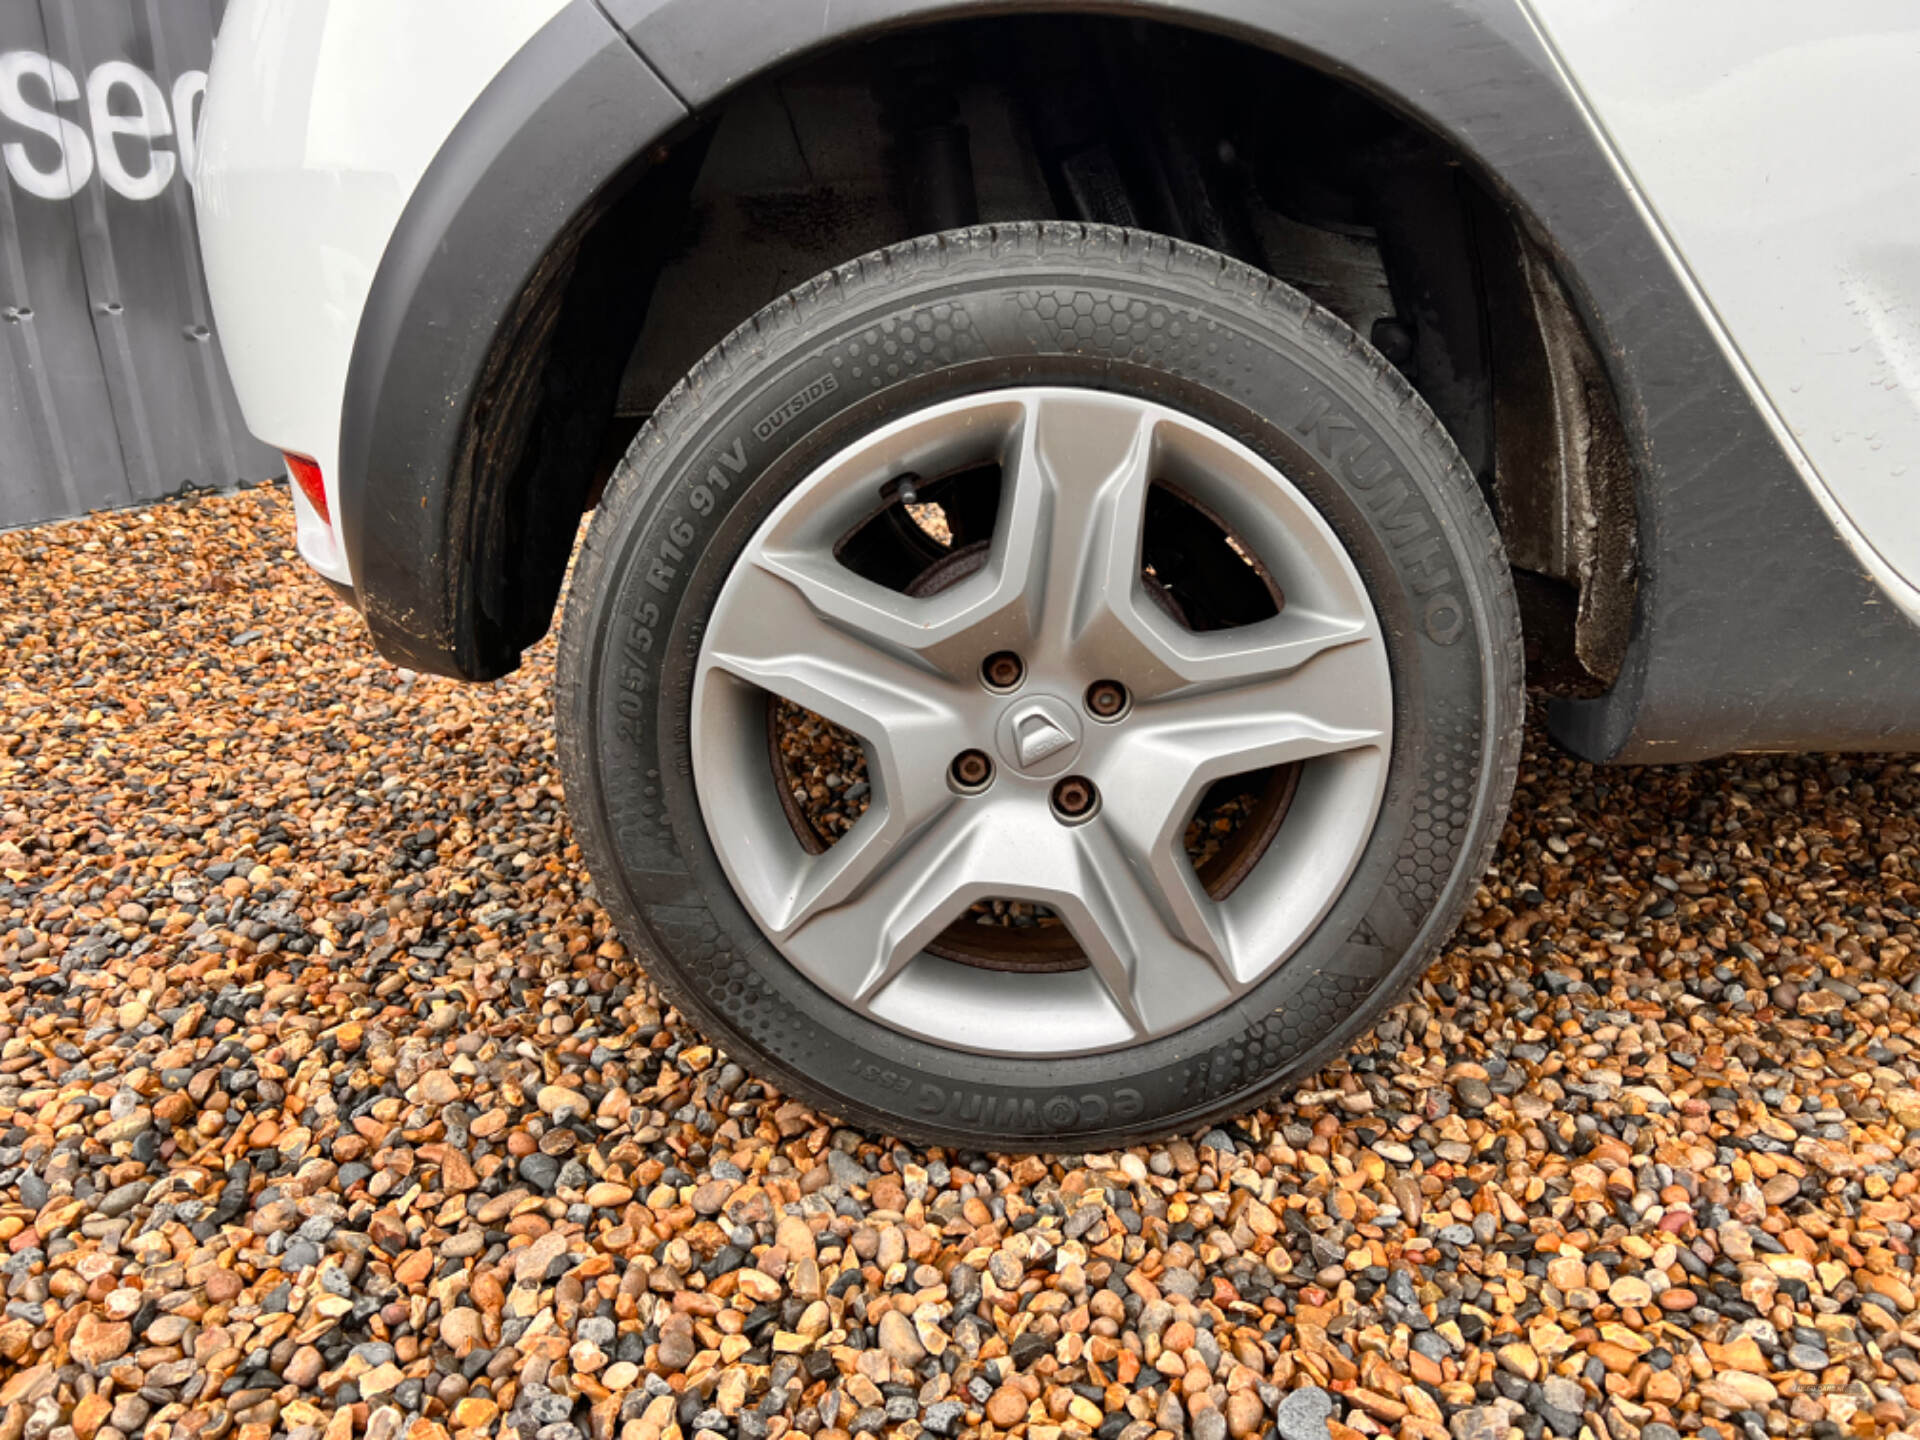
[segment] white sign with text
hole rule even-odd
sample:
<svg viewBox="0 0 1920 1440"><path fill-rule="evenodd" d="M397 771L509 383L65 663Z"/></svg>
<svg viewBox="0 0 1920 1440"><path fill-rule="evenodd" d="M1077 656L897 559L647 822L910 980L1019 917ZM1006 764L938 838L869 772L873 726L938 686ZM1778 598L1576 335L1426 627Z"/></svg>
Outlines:
<svg viewBox="0 0 1920 1440"><path fill-rule="evenodd" d="M206 71L186 70L173 81L170 94L146 71L124 59L102 62L81 81L64 63L28 49L0 52L0 117L40 138L8 136L0 151L12 181L32 196L54 201L71 199L97 172L108 189L132 201L150 200L162 194L181 169L191 179L198 103L206 91Z"/></svg>

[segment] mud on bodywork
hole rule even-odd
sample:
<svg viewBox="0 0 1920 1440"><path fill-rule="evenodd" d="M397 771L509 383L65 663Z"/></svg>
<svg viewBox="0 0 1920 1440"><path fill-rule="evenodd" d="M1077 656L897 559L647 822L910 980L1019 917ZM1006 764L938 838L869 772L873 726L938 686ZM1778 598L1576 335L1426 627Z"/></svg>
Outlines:
<svg viewBox="0 0 1920 1440"><path fill-rule="evenodd" d="M1513 567L1572 588L1571 652L1581 675L1556 681L1579 689L1582 679L1601 691L1618 677L1631 633L1638 554L1634 466L1608 379L1557 277L1536 245L1509 225L1481 226L1493 358L1495 456L1493 490L1504 542ZM1531 608L1529 618L1550 607L1550 599ZM1544 615L1537 629L1558 629Z"/></svg>

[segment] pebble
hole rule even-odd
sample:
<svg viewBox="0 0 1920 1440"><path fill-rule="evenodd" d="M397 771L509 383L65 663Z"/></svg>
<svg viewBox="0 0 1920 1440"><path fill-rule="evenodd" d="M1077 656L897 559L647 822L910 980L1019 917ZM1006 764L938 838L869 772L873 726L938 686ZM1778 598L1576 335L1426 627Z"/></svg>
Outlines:
<svg viewBox="0 0 1920 1440"><path fill-rule="evenodd" d="M1651 1303L1653 1297L1651 1289L1645 1281L1635 1276L1624 1276L1612 1283L1608 1290L1608 1299L1616 1306L1625 1309L1639 1309Z"/></svg>
<svg viewBox="0 0 1920 1440"><path fill-rule="evenodd" d="M882 1351L896 1363L910 1367L915 1366L926 1357L926 1351L910 1319L899 1311L889 1309L882 1314L877 1324L877 1340Z"/></svg>
<svg viewBox="0 0 1920 1440"><path fill-rule="evenodd" d="M1011 1428L1027 1414L1029 1403L1028 1399L1019 1389L1004 1385L994 1391L986 1403L985 1410L988 1419L995 1425L1003 1429Z"/></svg>
<svg viewBox="0 0 1920 1440"><path fill-rule="evenodd" d="M259 488L0 537L0 1248L0 1436L444 1440L513 1428L532 1440L729 1440L1022 1430L1034 1440L1508 1438L1514 1433L1672 1440L1765 1432L1885 1436L1920 1414L1920 1301L1913 1260L1920 1207L1920 775L1900 757L1750 757L1665 770L1601 771L1571 762L1530 731L1512 821L1459 932L1371 1037L1261 1110L1153 1146L1045 1158L920 1148L847 1130L711 1046L659 996L594 899L563 813L551 731L551 641L494 688L466 687L390 667L291 557L285 496ZM865 801L863 757L803 715L780 742L826 834L846 828Z"/></svg>
<svg viewBox="0 0 1920 1440"><path fill-rule="evenodd" d="M132 1343L132 1327L126 1323L107 1320L90 1311L83 1311L70 1339L70 1354L80 1363L93 1369L99 1369L123 1355Z"/></svg>
<svg viewBox="0 0 1920 1440"><path fill-rule="evenodd" d="M1454 1440L1506 1440L1509 1428L1508 1414L1500 1406L1486 1405L1466 1408L1455 1413L1450 1419L1450 1432Z"/></svg>
<svg viewBox="0 0 1920 1440"><path fill-rule="evenodd" d="M1289 1392L1282 1400L1274 1413L1279 1440L1328 1440L1330 1420L1334 1413L1333 1397L1321 1386L1309 1384Z"/></svg>

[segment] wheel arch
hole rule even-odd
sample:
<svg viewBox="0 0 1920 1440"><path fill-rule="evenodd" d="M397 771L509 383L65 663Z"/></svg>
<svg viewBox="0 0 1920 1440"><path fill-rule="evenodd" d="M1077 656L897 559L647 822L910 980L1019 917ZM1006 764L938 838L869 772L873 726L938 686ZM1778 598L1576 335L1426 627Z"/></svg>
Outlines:
<svg viewBox="0 0 1920 1440"><path fill-rule="evenodd" d="M588 501L613 388L619 334L637 335L651 286L608 286L612 269L658 271L711 130L702 124L757 79L805 64L845 43L947 22L1037 11L1166 21L1276 53L1373 97L1416 123L1484 181L1546 273L1557 277L1578 343L1606 382L1633 481L1639 568L1609 592L1623 653L1604 695L1555 704L1554 729L1592 759L1679 759L1745 746L1884 740L1908 722L1883 700L1839 721L1819 693L1786 695L1730 661L1713 625L1764 615L1803 635L1834 676L1858 673L1854 659L1795 598L1754 582L1751 553L1735 566L1679 564L1673 542L1705 524L1732 524L1757 483L1842 616L1860 615L1886 640L1885 616L1761 420L1547 47L1514 0L1129 0L1125 3L1024 5L997 0L854 0L831 7L741 7L700 0L574 0L499 77L460 125L412 199L376 276L354 353L342 433L343 527L363 605L383 651L418 667L482 680L506 672L547 626L580 509Z"/></svg>

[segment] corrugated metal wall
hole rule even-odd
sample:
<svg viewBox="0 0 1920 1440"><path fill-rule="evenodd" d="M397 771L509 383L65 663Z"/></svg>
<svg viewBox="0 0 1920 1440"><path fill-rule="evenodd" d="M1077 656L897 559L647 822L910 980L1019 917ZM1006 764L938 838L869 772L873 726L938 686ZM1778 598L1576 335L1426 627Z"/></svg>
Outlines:
<svg viewBox="0 0 1920 1440"><path fill-rule="evenodd" d="M226 0L0 0L0 348L0 528L133 503L195 486L224 485L283 473L279 456L247 435L212 326L194 228L188 170L213 33Z"/></svg>

